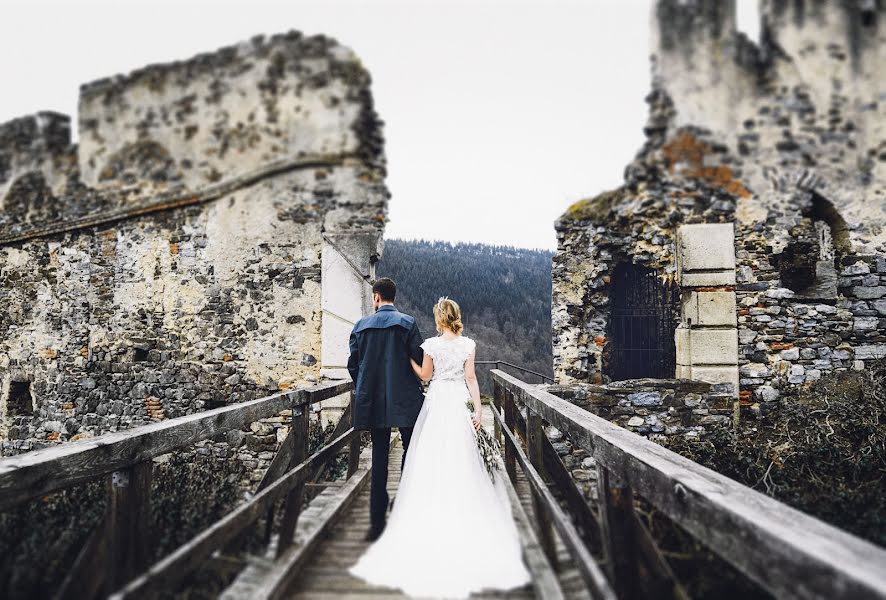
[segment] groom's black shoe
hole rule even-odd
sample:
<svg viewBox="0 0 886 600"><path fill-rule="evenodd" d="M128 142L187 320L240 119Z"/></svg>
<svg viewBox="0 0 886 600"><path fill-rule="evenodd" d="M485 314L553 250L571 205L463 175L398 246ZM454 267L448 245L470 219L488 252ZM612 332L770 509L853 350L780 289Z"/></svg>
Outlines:
<svg viewBox="0 0 886 600"><path fill-rule="evenodd" d="M371 526L364 537L364 541L373 542L377 540L381 535L385 527L385 523L380 526Z"/></svg>

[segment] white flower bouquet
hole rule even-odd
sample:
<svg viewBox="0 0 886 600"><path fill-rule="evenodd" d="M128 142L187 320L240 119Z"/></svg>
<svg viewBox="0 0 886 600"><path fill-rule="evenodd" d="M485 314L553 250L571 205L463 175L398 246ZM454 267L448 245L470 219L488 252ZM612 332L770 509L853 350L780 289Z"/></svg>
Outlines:
<svg viewBox="0 0 886 600"><path fill-rule="evenodd" d="M494 481L496 472L499 468L499 462L497 459L501 454L501 445L485 428L481 427L476 432L476 436L479 453L489 475L490 479ZM473 413L474 408L472 402L468 401L466 404L469 410Z"/></svg>

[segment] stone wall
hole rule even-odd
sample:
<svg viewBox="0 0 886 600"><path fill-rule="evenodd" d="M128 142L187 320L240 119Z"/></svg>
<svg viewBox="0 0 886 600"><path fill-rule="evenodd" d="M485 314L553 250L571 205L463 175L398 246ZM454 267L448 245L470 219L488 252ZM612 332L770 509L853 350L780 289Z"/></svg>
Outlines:
<svg viewBox="0 0 886 600"><path fill-rule="evenodd" d="M320 379L340 365L323 363L324 355L335 354L348 338L324 332L332 304L340 321L352 322L363 314L367 282L380 251L388 196L381 134L369 91L370 78L353 52L332 40L291 32L266 38L262 36L181 62L157 65L83 85L79 105L80 144L70 144L70 118L56 113L39 113L0 125L0 440L5 454L95 435L257 397ZM277 423L255 424L231 442L255 452L248 460L261 467L286 431ZM212 450L226 457L232 450Z"/></svg>
<svg viewBox="0 0 886 600"><path fill-rule="evenodd" d="M541 385L536 387L573 403L590 412L655 441L659 441L666 437L678 436L691 440L698 439L710 427L729 426L734 416L734 401L731 383L716 384L686 380L638 379L599 385L584 383ZM546 427L546 434L578 486L587 498L596 500L596 485L597 473L595 460L582 449L573 445L570 439L554 427Z"/></svg>
<svg viewBox="0 0 886 600"><path fill-rule="evenodd" d="M44 111L0 124L0 455L9 455L184 415L342 375L350 325L367 312L368 284L380 252L388 198L380 123L373 108L369 75L351 51L330 39L291 33L261 36L180 62L155 65L81 86L78 144L71 144L69 116ZM155 460L152 510L154 559L190 538L254 489L290 428L291 413L287 411ZM0 515L0 597L42 596L59 585L100 514L102 495L93 483L57 493ZM337 417L344 399L331 399L316 409L311 422L312 446Z"/></svg>
<svg viewBox="0 0 886 600"><path fill-rule="evenodd" d="M731 224L734 231L734 284L718 285L714 292L734 293L738 343L737 356L741 403L749 409L764 411L776 407L780 389L814 380L834 370L858 368L886 351L886 270L886 197L886 104L886 7L871 2L761 1L762 38L753 43L735 29L735 2L715 0L658 0L652 14L652 79L645 145L626 169L623 187L574 204L557 222L558 253L554 261L553 325L555 370L559 382L605 382L612 272L620 262L644 265L688 288L678 275L678 231L682 225Z"/></svg>

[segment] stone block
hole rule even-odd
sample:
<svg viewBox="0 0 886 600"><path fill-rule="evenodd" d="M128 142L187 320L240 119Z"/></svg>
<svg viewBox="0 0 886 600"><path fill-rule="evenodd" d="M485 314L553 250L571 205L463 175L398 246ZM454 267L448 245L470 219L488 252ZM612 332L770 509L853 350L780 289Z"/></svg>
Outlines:
<svg viewBox="0 0 886 600"><path fill-rule="evenodd" d="M886 344L870 344L868 345L861 345L855 348L855 358L860 360L869 359L877 359L886 357Z"/></svg>
<svg viewBox="0 0 886 600"><path fill-rule="evenodd" d="M677 264L678 272L705 271L731 271L733 282L735 275L734 226L730 223L722 224L688 224L680 226L677 232Z"/></svg>
<svg viewBox="0 0 886 600"><path fill-rule="evenodd" d="M736 329L693 329L677 328L675 335L676 351L678 364L687 365L733 365L738 363L738 338Z"/></svg>
<svg viewBox="0 0 886 600"><path fill-rule="evenodd" d="M684 324L691 318L692 325L707 326L736 326L736 304L735 293L731 291L721 292L706 292L688 291L683 294L681 311Z"/></svg>
<svg viewBox="0 0 886 600"><path fill-rule="evenodd" d="M735 274L735 270L729 271L693 272L682 271L679 275L680 285L684 287L694 287L725 286L736 284Z"/></svg>
<svg viewBox="0 0 886 600"><path fill-rule="evenodd" d="M738 365L733 366L692 366L692 378L698 380L713 383L730 383L733 387L734 393L737 397L739 386L739 374Z"/></svg>

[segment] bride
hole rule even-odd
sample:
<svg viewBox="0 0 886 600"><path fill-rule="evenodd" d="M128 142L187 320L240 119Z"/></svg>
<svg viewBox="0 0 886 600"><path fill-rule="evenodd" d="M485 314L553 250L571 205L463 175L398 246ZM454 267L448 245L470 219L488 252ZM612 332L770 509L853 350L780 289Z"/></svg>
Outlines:
<svg viewBox="0 0 886 600"><path fill-rule="evenodd" d="M410 596L460 598L481 590L504 590L528 584L530 576L521 558L521 546L501 474L496 474L495 483L490 479L478 451L475 434L481 423L482 409L474 365L475 341L460 335L463 328L459 304L447 298L440 298L433 310L439 336L423 341L424 359L421 366L412 361L413 369L422 380L431 380L426 397L417 419L401 476L398 493L385 530L349 571L371 584L398 588ZM465 407L469 398L476 408L472 416Z"/></svg>

